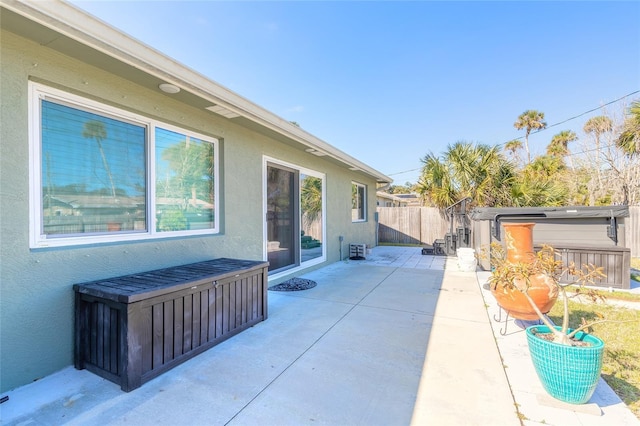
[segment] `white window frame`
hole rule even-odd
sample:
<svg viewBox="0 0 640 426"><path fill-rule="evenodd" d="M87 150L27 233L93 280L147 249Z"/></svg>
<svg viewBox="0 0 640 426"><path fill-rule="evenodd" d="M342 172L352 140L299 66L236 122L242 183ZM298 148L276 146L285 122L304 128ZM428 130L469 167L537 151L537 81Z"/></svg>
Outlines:
<svg viewBox="0 0 640 426"><path fill-rule="evenodd" d="M60 247L119 242L216 234L220 232L221 219L219 177L219 140L215 138L181 128L115 107L110 106L73 94L34 82L28 82L29 107L28 111L29 135L29 178L30 248ZM42 165L41 142L42 135L41 122L41 103L43 99L62 103L78 109L86 110L146 127L147 131L147 138L145 150L146 155L145 162L147 169L146 180L146 217L147 229L124 232L66 236L62 235L47 236L43 230ZM213 145L214 161L214 227L206 229L173 231L156 231L155 168L155 128L160 128L191 136Z"/></svg>
<svg viewBox="0 0 640 426"><path fill-rule="evenodd" d="M363 217L361 218L356 218L358 219L353 218L353 213L352 214L352 223L366 222L367 220L367 202L368 204L367 197L368 197L367 190L367 186L363 184L358 182L352 181L351 183L352 187L355 186L358 188L362 188L364 192L364 198L362 207ZM352 207L352 212L353 212L353 208Z"/></svg>

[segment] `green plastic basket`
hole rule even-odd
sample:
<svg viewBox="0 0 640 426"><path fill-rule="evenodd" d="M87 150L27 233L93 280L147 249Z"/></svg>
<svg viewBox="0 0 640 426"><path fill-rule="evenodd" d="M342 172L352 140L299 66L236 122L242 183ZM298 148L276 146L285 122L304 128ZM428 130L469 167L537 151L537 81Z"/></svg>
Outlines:
<svg viewBox="0 0 640 426"><path fill-rule="evenodd" d="M551 342L535 336L534 330L540 333L550 332L547 326L536 325L526 328L526 334L533 364L541 382L546 391L553 397L562 401L573 404L583 404L589 401L597 386L601 373L604 344L601 339L583 332L577 332L575 339L588 342L590 346L570 346Z"/></svg>

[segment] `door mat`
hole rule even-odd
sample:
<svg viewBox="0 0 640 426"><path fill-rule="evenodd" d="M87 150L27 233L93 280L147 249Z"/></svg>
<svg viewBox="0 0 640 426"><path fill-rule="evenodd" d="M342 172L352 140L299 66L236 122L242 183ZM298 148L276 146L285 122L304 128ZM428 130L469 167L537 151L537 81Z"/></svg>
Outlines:
<svg viewBox="0 0 640 426"><path fill-rule="evenodd" d="M274 286L268 288L268 290L279 291L297 291L309 289L314 287L318 284L316 282L308 279L296 278L292 278L288 280Z"/></svg>

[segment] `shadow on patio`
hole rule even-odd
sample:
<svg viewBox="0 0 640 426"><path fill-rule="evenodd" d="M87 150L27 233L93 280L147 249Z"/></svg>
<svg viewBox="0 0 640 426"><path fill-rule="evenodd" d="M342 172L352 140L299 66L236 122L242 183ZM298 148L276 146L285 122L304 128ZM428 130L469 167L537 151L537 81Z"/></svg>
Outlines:
<svg viewBox="0 0 640 426"><path fill-rule="evenodd" d="M366 260L338 262L301 276L318 282L315 288L293 292L269 291L269 318L186 362L129 393L122 392L119 386L84 370L69 368L8 393L10 399L0 406L2 424L60 424L285 425L316 424L341 425L403 425L407 424L494 425L538 424L520 420L516 407L525 415L538 417L548 424L637 424L627 408L619 402L603 409L604 415L579 414L566 407L547 406L534 399L540 392L528 376L533 368L522 345L522 333L496 340L487 308L493 313L490 298L483 299L482 282L487 272L459 272L455 257L423 256L419 247L376 247ZM519 397L514 403L513 385Z"/></svg>
<svg viewBox="0 0 640 426"><path fill-rule="evenodd" d="M10 399L1 406L3 424L17 424L33 422L37 424L118 424L122 423L147 424L296 424L316 422L327 424L408 424L411 420L427 346L444 276L444 258L421 256L419 249L380 247L365 261L338 262L302 276L318 282L316 288L295 292L269 292L269 318L129 393L122 392L118 386L86 371L78 371L70 367L34 383L7 393Z"/></svg>

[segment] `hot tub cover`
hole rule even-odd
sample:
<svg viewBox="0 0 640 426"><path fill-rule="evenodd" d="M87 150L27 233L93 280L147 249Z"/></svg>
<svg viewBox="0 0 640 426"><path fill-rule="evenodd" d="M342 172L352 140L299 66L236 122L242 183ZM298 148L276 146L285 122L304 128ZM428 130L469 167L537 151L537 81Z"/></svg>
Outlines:
<svg viewBox="0 0 640 426"><path fill-rule="evenodd" d="M532 217L563 218L583 218L604 217L608 218L615 217L629 217L629 208L625 205L615 205L611 206L573 206L551 207L516 207L494 208L487 207L479 208L474 208L469 215L470 219L475 221L484 220L493 220L497 217L501 218L512 217L520 217L525 218L528 216Z"/></svg>

